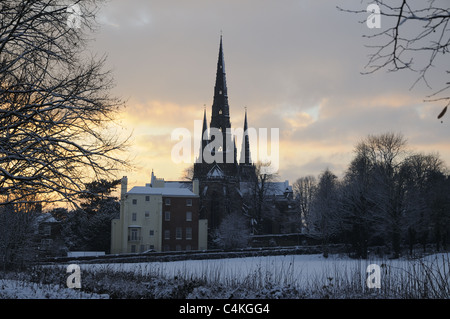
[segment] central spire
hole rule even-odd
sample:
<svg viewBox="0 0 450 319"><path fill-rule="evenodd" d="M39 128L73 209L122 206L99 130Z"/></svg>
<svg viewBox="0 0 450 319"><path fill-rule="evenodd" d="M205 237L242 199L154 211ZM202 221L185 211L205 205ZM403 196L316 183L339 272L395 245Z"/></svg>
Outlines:
<svg viewBox="0 0 450 319"><path fill-rule="evenodd" d="M218 59L216 76L215 91L215 95L220 95L227 96L227 88L226 83L225 66L223 50L222 36L221 34L220 41L219 54Z"/></svg>
<svg viewBox="0 0 450 319"><path fill-rule="evenodd" d="M225 66L223 50L222 34L220 38L220 43L216 75L216 80L214 90L214 97L213 101L210 127L218 128L223 132L225 132L227 128L231 128L228 100L226 80Z"/></svg>

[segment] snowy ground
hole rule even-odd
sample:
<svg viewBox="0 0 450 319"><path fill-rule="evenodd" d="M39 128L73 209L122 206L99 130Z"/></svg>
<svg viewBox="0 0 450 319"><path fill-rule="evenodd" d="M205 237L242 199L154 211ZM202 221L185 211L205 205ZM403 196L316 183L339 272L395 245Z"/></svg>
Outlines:
<svg viewBox="0 0 450 319"><path fill-rule="evenodd" d="M448 298L450 294L450 257L446 254L435 254L422 259L410 260L403 259L393 260L380 259L366 260L357 260L335 254L326 259L321 255L293 255L181 261L163 262L95 264L80 264L82 290L65 288L64 283L68 275L65 270L68 265L48 266L34 274L34 278L39 277L40 284L32 283L21 280L0 280L0 298L65 298L69 299L88 298L259 298L421 298ZM367 267L373 263L380 267L380 288L368 288L367 283Z"/></svg>
<svg viewBox="0 0 450 319"><path fill-rule="evenodd" d="M219 259L191 260L164 262L101 264L90 264L80 265L81 269L98 270L107 269L117 271L133 272L140 274L151 274L171 277L175 276L203 278L224 283L231 281L241 281L257 273L263 273L279 282L288 282L302 284L306 281L322 276L331 277L335 274L346 276L350 275L354 276L356 272L365 277L367 266L371 264L376 264L393 269L403 269L412 263L407 260L390 260L382 259L356 260L343 256L335 255L325 258L320 254L313 255L295 255L254 257Z"/></svg>
<svg viewBox="0 0 450 319"><path fill-rule="evenodd" d="M66 287L61 287L60 285L44 284L14 280L8 280L0 279L0 299L108 299L110 296L103 294L103 295L87 293L74 289L70 289Z"/></svg>
<svg viewBox="0 0 450 319"><path fill-rule="evenodd" d="M448 254L436 254L421 259L411 260L402 259L392 260L383 259L361 260L351 259L345 256L333 255L328 258L316 253L316 255L294 255L236 258L208 260L192 260L169 262L158 262L127 264L89 265L81 265L82 269L93 271L108 271L146 275L161 278L178 278L186 281L198 280L207 283L208 288L200 287L189 294L188 298L228 298L232 296L240 298L258 298L262 297L293 298L303 297L308 298L355 298L366 297L396 298L400 296L408 298L438 298L449 295L449 273L450 259ZM368 273L368 266L374 264L379 266L381 288L369 288L367 283Z"/></svg>
<svg viewBox="0 0 450 319"><path fill-rule="evenodd" d="M80 265L81 269L98 270L111 270L123 272L132 272L140 274L149 274L167 277L200 278L225 284L236 282L241 282L256 275L262 278L269 280L273 283L288 283L301 285L312 278L321 277L325 274L329 277L336 272L354 274L356 269L363 276L368 265L374 263L385 264L387 260L376 260L372 261L364 260L354 260L346 257L332 256L326 259L320 254L314 255L298 255L254 257L219 259L193 260L162 262L111 264L90 264ZM394 261L393 265L400 266L405 261Z"/></svg>

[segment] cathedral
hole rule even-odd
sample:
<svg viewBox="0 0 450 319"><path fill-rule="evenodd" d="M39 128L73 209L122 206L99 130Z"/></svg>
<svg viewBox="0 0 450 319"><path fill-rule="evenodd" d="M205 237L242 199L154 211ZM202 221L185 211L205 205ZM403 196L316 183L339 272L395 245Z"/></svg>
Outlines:
<svg viewBox="0 0 450 319"><path fill-rule="evenodd" d="M218 228L223 217L233 212L241 212L243 207L243 201L241 189L242 185L257 181L255 167L252 162L250 152L250 143L247 131L248 127L246 110L243 126L244 132L239 162L237 158L236 138L231 133L230 108L228 102L228 96L222 39L221 35L219 50L212 108L209 129L207 123L206 110L204 110L202 130L201 150L194 166L193 180L199 180L200 210L200 216L208 220L208 226L210 231Z"/></svg>

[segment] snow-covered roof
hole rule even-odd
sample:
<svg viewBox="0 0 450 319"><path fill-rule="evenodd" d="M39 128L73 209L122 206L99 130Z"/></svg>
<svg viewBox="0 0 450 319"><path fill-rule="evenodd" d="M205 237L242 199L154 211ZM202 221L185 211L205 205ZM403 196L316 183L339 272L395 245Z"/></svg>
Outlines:
<svg viewBox="0 0 450 319"><path fill-rule="evenodd" d="M269 183L272 185L269 187L268 188L268 194L273 195L282 195L287 192L292 192L292 186L289 185L289 181L285 180L287 181L281 182L273 182Z"/></svg>
<svg viewBox="0 0 450 319"><path fill-rule="evenodd" d="M129 194L134 194L157 195L167 196L180 197L196 197L199 195L197 195L188 189L186 188L167 187L161 188L156 188L144 186L136 186L131 189L131 190L126 193Z"/></svg>
<svg viewBox="0 0 450 319"><path fill-rule="evenodd" d="M289 185L289 181L287 180L283 182L270 182L266 183L266 195L273 196L282 196L286 193L291 193L293 190L291 185ZM240 189L242 193L247 193L251 191L251 187L252 187L251 183L247 182L241 182L240 185Z"/></svg>
<svg viewBox="0 0 450 319"><path fill-rule="evenodd" d="M42 213L37 216L36 221L39 223L45 222L50 223L57 223L58 221L49 213Z"/></svg>

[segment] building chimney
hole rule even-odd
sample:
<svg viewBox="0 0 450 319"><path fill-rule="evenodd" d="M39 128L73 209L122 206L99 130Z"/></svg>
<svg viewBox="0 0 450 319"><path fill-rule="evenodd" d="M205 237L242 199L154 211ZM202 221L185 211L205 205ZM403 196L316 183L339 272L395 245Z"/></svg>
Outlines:
<svg viewBox="0 0 450 319"><path fill-rule="evenodd" d="M193 193L197 195L199 195L199 181L198 179L194 179L193 182Z"/></svg>
<svg viewBox="0 0 450 319"><path fill-rule="evenodd" d="M128 182L127 176L123 176L122 180L121 181L121 199L123 200L125 198L127 191L127 180Z"/></svg>

